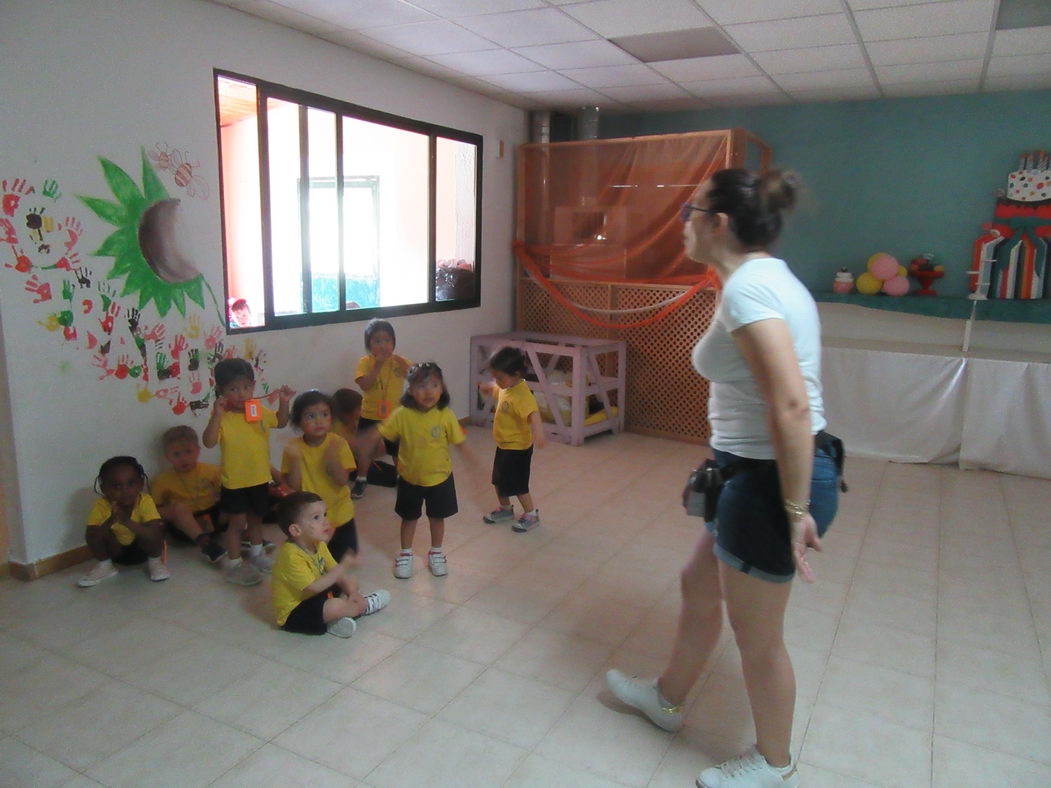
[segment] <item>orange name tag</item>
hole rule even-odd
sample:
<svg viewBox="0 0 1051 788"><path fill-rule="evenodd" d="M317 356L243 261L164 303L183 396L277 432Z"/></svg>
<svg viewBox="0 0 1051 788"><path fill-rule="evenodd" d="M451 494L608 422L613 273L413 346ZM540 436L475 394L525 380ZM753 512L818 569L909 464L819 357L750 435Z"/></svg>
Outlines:
<svg viewBox="0 0 1051 788"><path fill-rule="evenodd" d="M377 413L380 420L386 419L390 413L390 404L387 400L383 400L378 403Z"/></svg>
<svg viewBox="0 0 1051 788"><path fill-rule="evenodd" d="M262 408L260 400L256 399L251 399L246 401L244 405L245 409L245 420L248 422L257 422L262 420Z"/></svg>

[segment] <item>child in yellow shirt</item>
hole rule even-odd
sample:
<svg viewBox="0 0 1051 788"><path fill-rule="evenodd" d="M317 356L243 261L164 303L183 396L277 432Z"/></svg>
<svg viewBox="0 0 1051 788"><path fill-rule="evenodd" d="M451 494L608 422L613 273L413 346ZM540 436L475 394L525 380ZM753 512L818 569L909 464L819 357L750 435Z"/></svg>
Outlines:
<svg viewBox="0 0 1051 788"><path fill-rule="evenodd" d="M195 543L208 561L215 564L226 552L213 538L218 522L218 505L221 482L221 471L217 466L199 461L200 445L196 431L188 425L178 425L165 431L161 437L164 454L171 467L155 477L151 484L151 492L162 519Z"/></svg>
<svg viewBox="0 0 1051 788"><path fill-rule="evenodd" d="M525 532L538 526L540 522L538 509L534 505L529 486L533 447L544 448L546 440L537 403L524 377L527 367L526 356L517 348L506 346L496 351L490 358L488 366L494 380L492 384L483 384L479 387L491 396L497 396L493 432L497 446L493 464L492 481L498 498L499 508L483 516L484 522L492 524L515 519L510 497L517 497L523 509L523 515L512 524L513 531Z"/></svg>
<svg viewBox="0 0 1051 788"><path fill-rule="evenodd" d="M99 495L87 519L85 540L97 564L77 582L80 587L91 587L119 573L114 564L140 564L146 561L150 579L157 582L166 580L171 576L162 559L164 547L163 524L152 498L144 490L147 479L145 471L133 456L117 456L109 459L102 464L95 482L95 490Z"/></svg>
<svg viewBox="0 0 1051 788"><path fill-rule="evenodd" d="M228 526L224 536L227 555L221 559L224 577L229 582L241 585L253 585L261 581L260 572L269 573L274 562L263 552L262 521L270 506L269 486L272 477L269 459L269 430L274 427L281 428L287 424L290 398L294 392L286 386L278 388L279 408L277 413L254 399L255 380L253 366L243 359L234 358L218 361L213 371L217 396L210 419L202 435L204 445L209 448L220 445L221 467L220 511L228 516ZM248 565L242 561L241 533L247 530L250 541Z"/></svg>
<svg viewBox="0 0 1051 788"><path fill-rule="evenodd" d="M290 422L302 432L301 436L291 440L284 450L281 470L285 484L291 489L316 493L324 501L330 521L336 524L333 536L328 542L329 551L338 563L348 551L357 555L358 543L354 512L348 481L356 466L353 454L347 441L333 431L332 399L316 390L310 390L297 396L292 406Z"/></svg>
<svg viewBox="0 0 1051 788"><path fill-rule="evenodd" d="M330 634L347 639L357 630L355 618L372 614L384 608L390 601L389 591L378 590L366 596L359 594L357 581L349 573L356 564L356 556L348 551L341 562L334 561L326 543L332 537L332 527L326 515L325 505L321 497L313 493L300 491L289 494L277 506L278 524L288 538L279 550L272 574L272 605L277 625L286 631L315 635Z"/></svg>
<svg viewBox="0 0 1051 788"><path fill-rule="evenodd" d="M441 369L431 361L410 366L407 376L408 389L401 399L401 405L379 428L379 433L386 439L399 441L398 470L399 475L395 511L401 518L401 549L394 562L394 577L407 580L413 574L413 542L417 523L425 504L431 532L431 546L428 556L428 565L432 574L438 577L448 575L447 560L442 547L446 519L458 511L457 499L448 447L450 443L462 447L466 437L452 409L448 407L450 399L444 385Z"/></svg>
<svg viewBox="0 0 1051 788"><path fill-rule="evenodd" d="M389 321L373 318L366 326L364 334L365 343L368 354L360 358L355 373L355 382L364 394L358 426L359 434L359 452L357 456L359 468L363 469L354 486L353 494L357 499L363 496L367 485L366 472L372 461L388 453L396 460L398 451L397 443L389 440L381 441L369 428L388 418L395 409L404 388L406 374L411 362L407 359L394 353L396 338L393 326Z"/></svg>

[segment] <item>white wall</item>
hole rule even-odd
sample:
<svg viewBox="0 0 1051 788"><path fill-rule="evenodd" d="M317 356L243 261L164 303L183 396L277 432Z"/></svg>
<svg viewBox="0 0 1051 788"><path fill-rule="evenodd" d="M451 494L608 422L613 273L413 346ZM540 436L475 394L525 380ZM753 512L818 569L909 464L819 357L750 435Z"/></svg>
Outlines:
<svg viewBox="0 0 1051 788"><path fill-rule="evenodd" d="M468 337L512 328L513 157L495 158L501 139L509 151L526 138L526 120L522 111L235 11L198 0L5 0L0 15L0 39L5 77L0 86L5 129L0 139L0 178L37 185L20 208L43 206L58 224L67 214L83 223L83 236L76 247L87 266L104 275L114 260L89 256L112 230L75 198L77 194L104 197L110 194L97 157L111 159L141 183L140 150L164 141L201 163L196 172L211 188L207 201L181 194L168 171L161 176L172 195L181 197L182 243L219 298L223 299L217 153L212 69L216 67L484 135L481 308L397 319L399 350L412 359L433 358L443 366L457 414L468 414ZM0 269L0 308L12 415L16 478L6 487L21 506L11 541L11 561L30 562L78 546L92 494L89 489L101 460L122 452L138 456L150 471L160 470L159 433L177 422L203 428L203 417L176 416L167 402L149 396L159 383L100 377L85 346L89 316L76 315L81 330L75 342L44 326L48 314L62 308L58 291L62 271ZM266 354L265 378L273 384L328 389L351 384L354 364L363 351L361 322L313 328L256 333L251 338ZM51 301L37 304L23 286L34 273L55 283ZM162 321L151 306L143 310L143 323L165 323L169 336L191 325L174 310ZM206 310L190 306L206 328L217 321L210 301ZM40 187L46 178L58 181L61 197L45 197ZM0 242L3 263L14 265L14 247ZM38 268L55 257L30 254ZM117 301L134 307L133 299L117 295ZM276 451L284 436L272 440Z"/></svg>

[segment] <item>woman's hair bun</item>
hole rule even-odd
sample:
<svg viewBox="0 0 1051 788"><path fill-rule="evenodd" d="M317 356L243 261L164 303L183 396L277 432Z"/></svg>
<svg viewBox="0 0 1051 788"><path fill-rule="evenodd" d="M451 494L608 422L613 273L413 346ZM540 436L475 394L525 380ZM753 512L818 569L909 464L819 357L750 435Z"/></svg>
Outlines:
<svg viewBox="0 0 1051 788"><path fill-rule="evenodd" d="M775 213L791 209L795 205L797 193L802 189L802 183L800 177L794 171L783 171L771 169L760 178L759 191L764 200L768 211Z"/></svg>

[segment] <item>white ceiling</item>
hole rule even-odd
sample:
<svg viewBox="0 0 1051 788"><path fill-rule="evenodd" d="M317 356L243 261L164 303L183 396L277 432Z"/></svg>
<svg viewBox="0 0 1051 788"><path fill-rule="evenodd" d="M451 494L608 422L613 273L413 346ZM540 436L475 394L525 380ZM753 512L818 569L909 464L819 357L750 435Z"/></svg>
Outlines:
<svg viewBox="0 0 1051 788"><path fill-rule="evenodd" d="M211 0L527 109L569 109L592 104L610 112L648 111L933 95L1051 87L1051 25L1008 30L995 30L999 0L526 0ZM708 27L717 28L741 53L643 63L608 39Z"/></svg>

